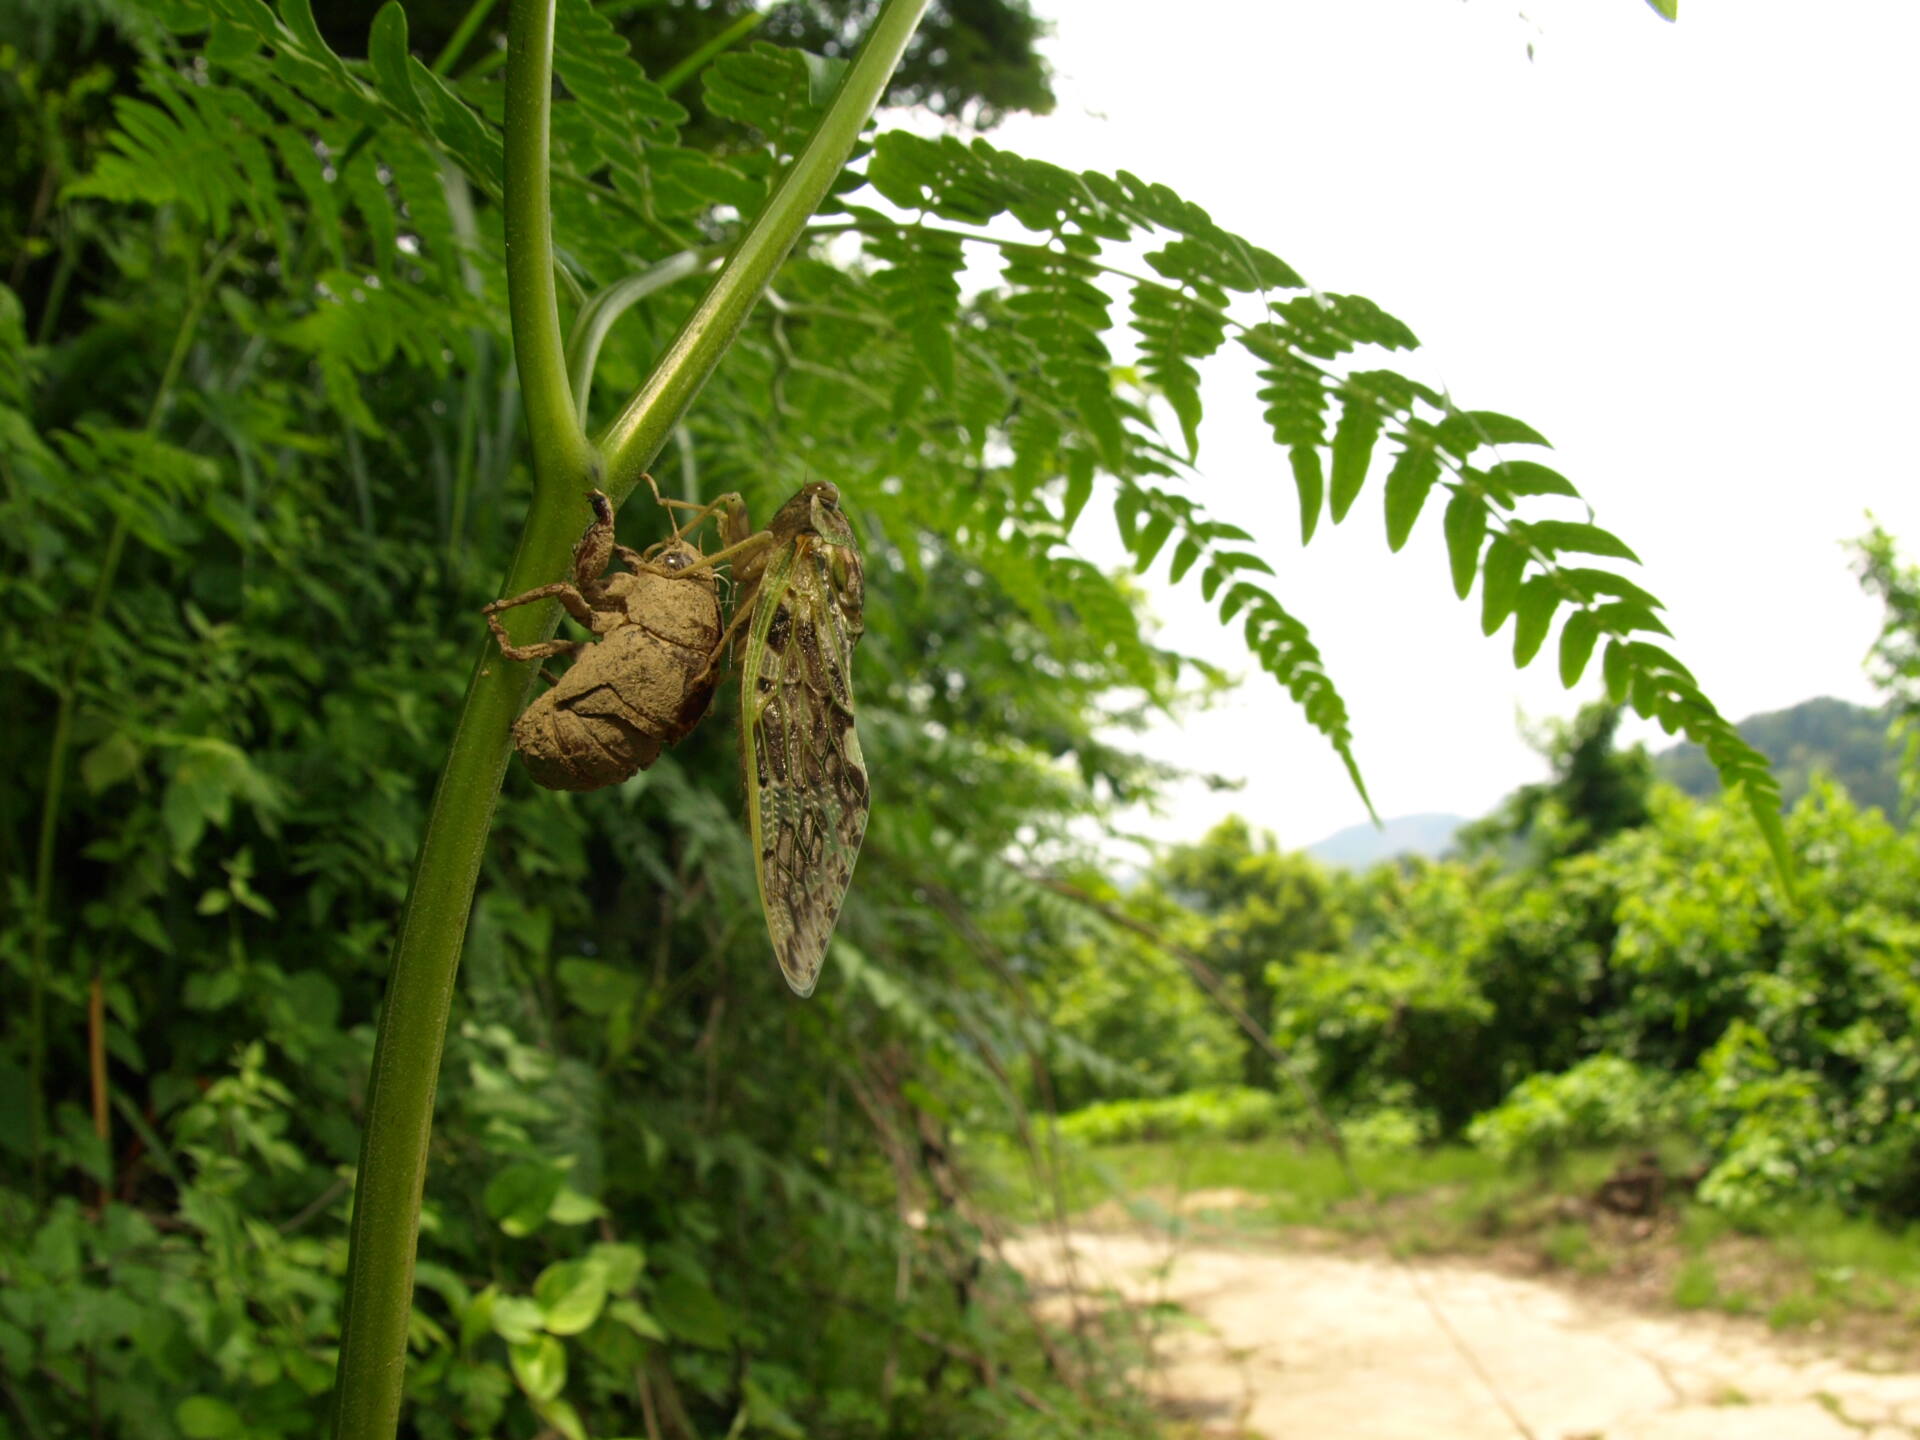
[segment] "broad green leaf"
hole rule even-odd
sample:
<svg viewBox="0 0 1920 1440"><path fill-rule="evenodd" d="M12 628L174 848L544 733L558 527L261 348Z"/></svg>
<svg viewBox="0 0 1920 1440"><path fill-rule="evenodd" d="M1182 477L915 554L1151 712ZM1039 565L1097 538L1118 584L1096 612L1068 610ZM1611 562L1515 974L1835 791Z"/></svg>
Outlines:
<svg viewBox="0 0 1920 1440"><path fill-rule="evenodd" d="M732 1317L710 1290L685 1276L670 1275L657 1282L652 1297L652 1312L673 1336L707 1349L724 1350L729 1346L733 1329Z"/></svg>
<svg viewBox="0 0 1920 1440"><path fill-rule="evenodd" d="M539 1415L549 1429L556 1432L566 1440L589 1440L588 1432L574 1405L563 1397L538 1403L537 1408Z"/></svg>
<svg viewBox="0 0 1920 1440"><path fill-rule="evenodd" d="M514 1378L524 1392L533 1400L543 1402L554 1400L565 1387L567 1372L566 1351L559 1340L549 1335L541 1335L534 1339L509 1346L509 1361Z"/></svg>
<svg viewBox="0 0 1920 1440"><path fill-rule="evenodd" d="M1171 534L1174 523L1172 517L1164 513L1157 513L1150 517L1133 546L1136 573L1145 573L1152 565L1162 547Z"/></svg>
<svg viewBox="0 0 1920 1440"><path fill-rule="evenodd" d="M1170 566L1169 581L1176 584L1185 576L1203 552L1198 542L1189 535L1182 538L1177 546Z"/></svg>
<svg viewBox="0 0 1920 1440"><path fill-rule="evenodd" d="M644 1338L659 1341L668 1340L668 1334L655 1318L633 1299L620 1299L612 1302L606 1309L609 1318L623 1325Z"/></svg>
<svg viewBox="0 0 1920 1440"><path fill-rule="evenodd" d="M1536 656L1550 629L1555 609L1563 597L1551 575L1537 575L1523 583L1516 606L1516 619L1513 646L1513 656L1516 667L1523 668Z"/></svg>
<svg viewBox="0 0 1920 1440"><path fill-rule="evenodd" d="M144 753L138 745L125 731L116 731L86 752L80 766L83 782L90 793L98 794L130 778L138 771Z"/></svg>
<svg viewBox="0 0 1920 1440"><path fill-rule="evenodd" d="M589 1260L600 1267L604 1275L606 1288L610 1293L621 1294L631 1290L637 1284L645 1265L645 1252L638 1244L620 1242L604 1242L595 1244L589 1252Z"/></svg>
<svg viewBox="0 0 1920 1440"><path fill-rule="evenodd" d="M1495 412L1482 410L1463 412L1463 416L1482 445L1521 444L1549 446L1544 437L1523 422Z"/></svg>
<svg viewBox="0 0 1920 1440"><path fill-rule="evenodd" d="M1697 687L1697 682L1688 668L1668 651L1653 643L1645 641L1634 641L1629 644L1629 652L1637 669L1649 672L1664 672L1677 677L1690 687Z"/></svg>
<svg viewBox="0 0 1920 1440"><path fill-rule="evenodd" d="M1330 488L1330 515L1336 524L1342 521L1363 487L1369 468L1373 449L1383 425L1383 417L1370 401L1355 397L1347 400L1333 437Z"/></svg>
<svg viewBox="0 0 1920 1440"><path fill-rule="evenodd" d="M493 1332L513 1344L532 1342L540 1333L543 1325L543 1310L535 1300L522 1296L496 1295L486 1313L486 1319Z"/></svg>
<svg viewBox="0 0 1920 1440"><path fill-rule="evenodd" d="M409 68L408 27L404 6L397 0L388 0L376 14L370 30L368 53L382 96L420 129L429 129L429 121L425 108L414 88Z"/></svg>
<svg viewBox="0 0 1920 1440"><path fill-rule="evenodd" d="M507 1234L517 1236L529 1234L545 1223L548 1213L564 1184L564 1172L551 1165L540 1162L522 1162L506 1167L488 1184L483 1197L485 1208Z"/></svg>
<svg viewBox="0 0 1920 1440"><path fill-rule="evenodd" d="M1601 630L1611 634L1624 634L1637 630L1671 636L1670 630L1654 611L1643 605L1632 601L1614 601L1595 606L1592 612Z"/></svg>
<svg viewBox="0 0 1920 1440"><path fill-rule="evenodd" d="M598 1262L589 1259L564 1261L548 1266L535 1281L533 1293L542 1313L542 1324L549 1333L557 1335L579 1334L589 1328L598 1317L607 1299L607 1276Z"/></svg>
<svg viewBox="0 0 1920 1440"><path fill-rule="evenodd" d="M1484 635L1490 636L1497 632L1515 608L1521 588L1522 577L1528 558L1526 551L1506 535L1497 535L1488 548L1485 559L1482 580L1483 607L1481 624Z"/></svg>
<svg viewBox="0 0 1920 1440"><path fill-rule="evenodd" d="M1587 523L1544 520L1528 522L1523 528L1528 540L1546 553L1578 552L1620 558L1638 563L1638 556L1614 535L1598 527Z"/></svg>
<svg viewBox="0 0 1920 1440"><path fill-rule="evenodd" d="M189 1440L224 1440L247 1433L247 1425L238 1411L226 1401L213 1396L195 1395L180 1402L175 1411L175 1421Z"/></svg>
<svg viewBox="0 0 1920 1440"><path fill-rule="evenodd" d="M1679 0L1646 0L1650 7L1660 16L1670 22L1676 22Z"/></svg>
<svg viewBox="0 0 1920 1440"><path fill-rule="evenodd" d="M1324 481L1318 447L1303 444L1290 447L1289 458L1296 485L1300 506L1301 539L1303 544L1310 541L1317 525L1324 491Z"/></svg>
<svg viewBox="0 0 1920 1440"><path fill-rule="evenodd" d="M1559 661L1560 676L1564 687L1570 689L1577 684L1584 672L1599 634L1599 625L1593 612L1585 609L1574 609L1568 615L1563 627L1560 644Z"/></svg>
<svg viewBox="0 0 1920 1440"><path fill-rule="evenodd" d="M1455 492L1444 513L1444 528L1453 583L1457 596L1464 600L1470 592L1478 569L1480 548L1486 532L1487 513L1484 500L1464 488Z"/></svg>
<svg viewBox="0 0 1920 1440"><path fill-rule="evenodd" d="M1063 527L1070 530L1091 496L1094 476L1094 468L1090 457L1081 452L1078 457L1083 463L1069 465L1063 502L1062 519Z"/></svg>
<svg viewBox="0 0 1920 1440"><path fill-rule="evenodd" d="M1440 468L1438 457L1429 444L1409 438L1390 470L1385 487L1385 504L1387 535L1390 549L1397 552L1404 546L1432 488L1438 479Z"/></svg>
<svg viewBox="0 0 1920 1440"><path fill-rule="evenodd" d="M1586 599L1593 600L1603 595L1610 595L1645 607L1651 611L1665 608L1655 596L1624 578L1607 571L1587 568L1564 568L1557 571L1563 581L1571 584Z"/></svg>
<svg viewBox="0 0 1920 1440"><path fill-rule="evenodd" d="M1632 677L1631 657L1625 644L1618 640L1609 640L1603 655L1603 672L1610 700L1617 705L1625 703L1629 696Z"/></svg>
<svg viewBox="0 0 1920 1440"><path fill-rule="evenodd" d="M1484 473L1493 485L1514 496L1549 495L1577 496L1577 489L1564 476L1544 465L1530 460L1507 460L1488 467Z"/></svg>

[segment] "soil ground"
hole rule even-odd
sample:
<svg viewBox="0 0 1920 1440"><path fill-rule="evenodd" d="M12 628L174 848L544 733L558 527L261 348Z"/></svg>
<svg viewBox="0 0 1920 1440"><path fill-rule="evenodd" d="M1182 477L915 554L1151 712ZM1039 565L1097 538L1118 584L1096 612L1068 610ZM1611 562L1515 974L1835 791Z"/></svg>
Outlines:
<svg viewBox="0 0 1920 1440"><path fill-rule="evenodd" d="M1852 1337L1834 1354L1835 1338L1777 1336L1758 1320L1634 1304L1605 1287L1519 1274L1495 1256L1411 1261L1314 1244L1310 1234L1276 1242L1211 1231L1176 1241L1165 1233L1086 1225L1065 1231L1027 1231L1007 1251L1051 1307L1066 1313L1089 1292L1108 1292L1129 1308L1153 1359L1144 1381L1181 1433L1197 1437L1336 1437L1340 1440L1909 1440L1920 1440L1920 1369L1890 1355L1876 1359Z"/></svg>

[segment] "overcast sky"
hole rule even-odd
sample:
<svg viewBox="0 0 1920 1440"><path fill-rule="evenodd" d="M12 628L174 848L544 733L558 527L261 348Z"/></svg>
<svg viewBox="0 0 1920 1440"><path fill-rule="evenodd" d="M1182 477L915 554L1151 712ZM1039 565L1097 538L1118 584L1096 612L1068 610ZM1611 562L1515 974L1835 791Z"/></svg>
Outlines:
<svg viewBox="0 0 1920 1440"><path fill-rule="evenodd" d="M1126 169L1170 185L1328 290L1365 294L1410 325L1424 344L1404 366L1466 404L1523 417L1556 445L1551 458L1646 563L1636 578L1668 602L1675 650L1734 718L1822 695L1874 699L1860 666L1879 614L1851 576L1840 544L1865 529L1867 510L1920 550L1920 491L1913 457L1920 317L1913 178L1920 137L1920 4L1912 0L1685 0L1677 26L1635 0L1397 0L1186 0L1176 6L1120 0L1040 0L1061 105L1052 117L1010 119L994 143L1075 168ZM1482 812L1541 767L1516 733L1517 716L1567 715L1598 689L1561 690L1551 659L1515 673L1508 636L1480 637L1477 599L1453 600L1435 504L1399 556L1385 549L1378 473L1344 525L1301 549L1290 473L1259 419L1249 372L1234 352L1206 372L1200 499L1258 535L1280 598L1309 625L1352 712L1361 761L1380 813ZM1228 703L1150 737L1149 750L1246 779L1237 795L1187 787L1146 831L1187 840L1235 809L1298 846L1365 817L1337 761L1273 682L1254 671ZM1149 585L1165 642L1248 673L1247 655L1189 584L1167 588L1164 560ZM1082 525L1074 540L1103 563L1122 559L1107 516Z"/></svg>

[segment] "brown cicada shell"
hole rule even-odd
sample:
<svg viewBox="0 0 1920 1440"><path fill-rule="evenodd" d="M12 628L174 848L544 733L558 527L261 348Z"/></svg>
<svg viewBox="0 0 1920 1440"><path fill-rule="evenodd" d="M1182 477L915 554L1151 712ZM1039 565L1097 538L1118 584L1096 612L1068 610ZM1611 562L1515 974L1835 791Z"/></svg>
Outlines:
<svg viewBox="0 0 1920 1440"><path fill-rule="evenodd" d="M514 744L534 781L550 789L585 791L620 783L654 762L663 748L688 735L707 711L717 681L713 661L723 631L714 571L680 534L643 555L615 542L612 505L603 493L589 492L596 517L575 549L573 582L557 582L488 604L483 611L506 658L532 661L566 653L574 658L568 669L528 705L513 726ZM523 646L511 644L497 616L504 609L550 598L558 599L569 615L596 634L593 642L554 640ZM627 569L607 576L605 571L616 553Z"/></svg>

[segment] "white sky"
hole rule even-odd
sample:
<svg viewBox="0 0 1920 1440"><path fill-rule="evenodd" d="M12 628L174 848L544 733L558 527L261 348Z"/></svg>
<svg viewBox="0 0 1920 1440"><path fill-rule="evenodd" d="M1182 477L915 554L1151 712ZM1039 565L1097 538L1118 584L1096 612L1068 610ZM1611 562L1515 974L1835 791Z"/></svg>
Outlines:
<svg viewBox="0 0 1920 1440"><path fill-rule="evenodd" d="M1326 289L1367 295L1415 329L1423 349L1391 361L1469 405L1522 417L1556 444L1551 457L1646 563L1635 577L1668 602L1674 649L1733 718L1825 694L1872 701L1860 663L1878 625L1840 550L1870 509L1913 550L1920 549L1920 499L1910 437L1920 385L1915 166L1920 139L1920 4L1912 0L1684 0L1677 26L1635 0L1453 0L1182 0L1035 0L1051 24L1058 112L1007 121L994 143L1074 168L1125 169L1168 184ZM1246 526L1279 574L1274 593L1308 624L1351 708L1361 762L1380 813L1482 812L1541 768L1516 732L1516 715L1568 714L1598 692L1597 666L1578 692L1560 689L1550 644L1527 673L1512 669L1509 636L1480 637L1477 598L1453 599L1434 504L1397 557L1384 544L1379 469L1345 523L1301 550L1291 476L1259 418L1249 372L1233 346L1206 374L1200 497L1218 517ZM1149 583L1165 642L1249 675L1230 701L1149 738L1151 752L1247 779L1239 794L1188 787L1142 829L1164 840L1190 839L1233 810L1300 846L1366 817L1336 758L1187 583L1167 588L1164 558ZM1122 560L1109 517L1082 524L1075 541L1102 564Z"/></svg>

